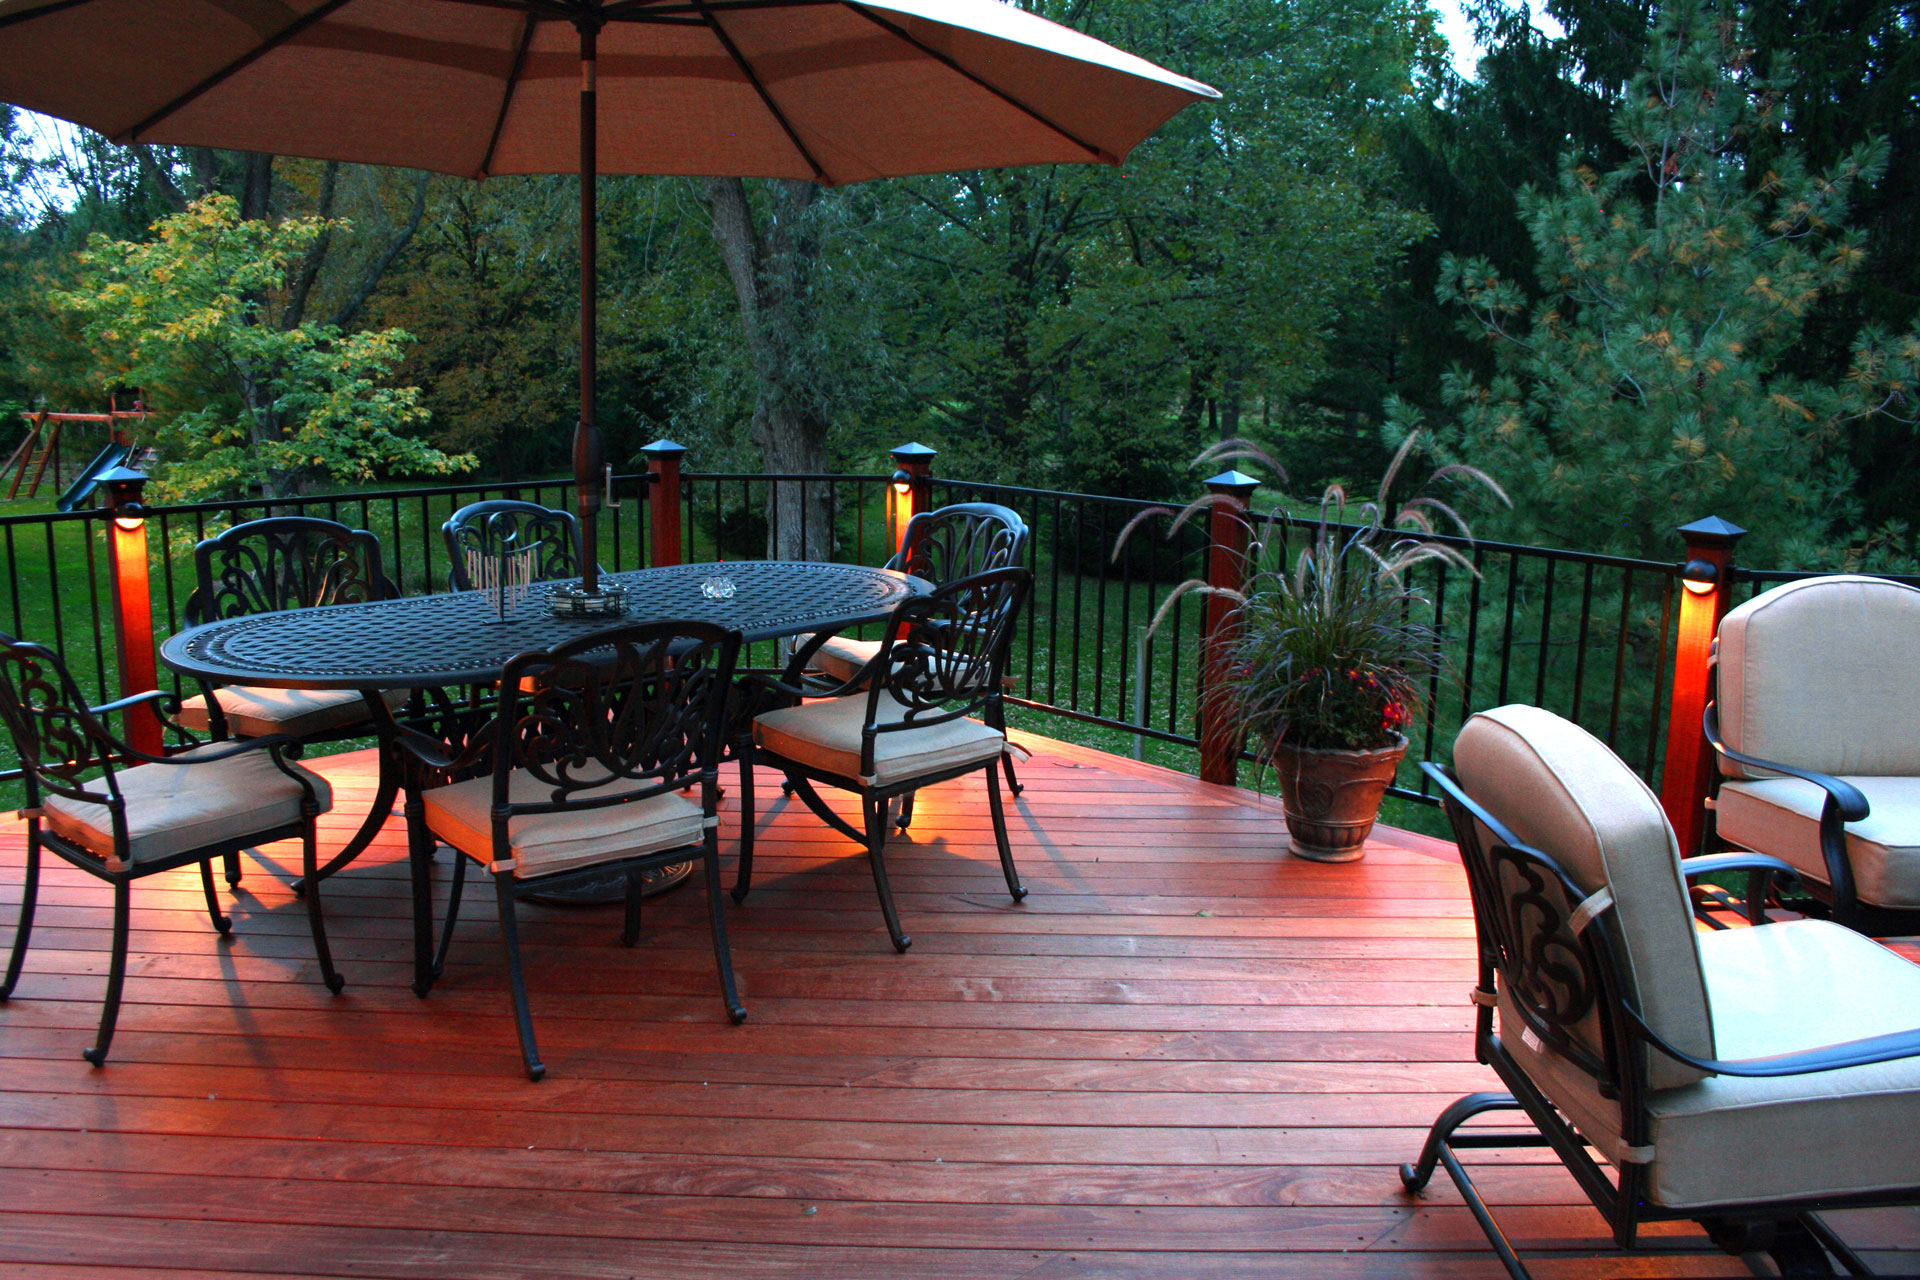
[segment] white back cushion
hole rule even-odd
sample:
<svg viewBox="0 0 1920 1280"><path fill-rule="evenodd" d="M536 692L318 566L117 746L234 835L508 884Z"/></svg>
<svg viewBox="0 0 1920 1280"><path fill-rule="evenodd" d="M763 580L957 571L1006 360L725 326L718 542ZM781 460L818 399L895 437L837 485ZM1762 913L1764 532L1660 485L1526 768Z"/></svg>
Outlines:
<svg viewBox="0 0 1920 1280"><path fill-rule="evenodd" d="M1627 953L1632 994L1649 1026L1674 1045L1697 1056L1714 1057L1710 1014L1675 837L1658 800L1643 782L1601 742L1575 724L1541 708L1511 704L1472 717L1454 742L1454 769L1464 790L1523 842L1553 858L1586 895L1606 885L1614 897L1612 924ZM1655 1051L1648 1056L1649 1081L1657 1090L1701 1079L1700 1073Z"/></svg>
<svg viewBox="0 0 1920 1280"><path fill-rule="evenodd" d="M1720 625L1717 650L1717 696L1721 728L1729 747L1750 755L1834 775L1895 776L1920 774L1920 589L1876 578L1845 575L1800 580L1771 589L1731 611ZM1723 770L1733 777L1748 775L1723 761Z"/></svg>

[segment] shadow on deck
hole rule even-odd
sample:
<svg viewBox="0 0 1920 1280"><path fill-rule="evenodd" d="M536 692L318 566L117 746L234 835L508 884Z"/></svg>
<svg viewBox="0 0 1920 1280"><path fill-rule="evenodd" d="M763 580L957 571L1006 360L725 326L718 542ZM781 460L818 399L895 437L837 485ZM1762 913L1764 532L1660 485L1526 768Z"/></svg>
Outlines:
<svg viewBox="0 0 1920 1280"><path fill-rule="evenodd" d="M889 948L864 857L765 781L755 895L729 913L748 1024L729 1027L718 996L697 883L650 901L640 946L620 948L618 908L526 908L521 931L548 1080L532 1086L521 1075L488 894L471 895L444 981L425 1002L410 994L405 864L398 819L362 862L328 884L326 903L344 994L320 986L302 911L285 886L298 855L272 845L247 864L228 943L208 927L192 871L136 885L132 968L111 1063L98 1072L83 1064L103 984L110 906L104 886L56 862L47 874L26 976L0 1015L0 1164L6 1171L0 1270L48 1276L740 1277L1066 1280L1071 1277L1492 1277L1503 1273L1444 1177L1419 1201L1401 1194L1395 1172L1443 1104L1494 1079L1470 1060L1471 913L1450 845L1382 828L1361 863L1330 868L1289 858L1273 801L1045 739L1024 737L1036 750L1010 818L1029 900L1008 902L976 776L922 793L913 829L891 845L890 866L913 951ZM1686 1224L1651 1228L1646 1251L1622 1256L1559 1166L1517 1151L1480 1181L1540 1278L1749 1275ZM370 752L318 760L337 788L322 849L344 841L372 796ZM1888 1249L1920 1249L1920 1217L1891 1211L1847 1216L1851 1238ZM20 893L21 827L0 825L0 893L9 919ZM1892 1272L1920 1267L1920 1252L1882 1255Z"/></svg>

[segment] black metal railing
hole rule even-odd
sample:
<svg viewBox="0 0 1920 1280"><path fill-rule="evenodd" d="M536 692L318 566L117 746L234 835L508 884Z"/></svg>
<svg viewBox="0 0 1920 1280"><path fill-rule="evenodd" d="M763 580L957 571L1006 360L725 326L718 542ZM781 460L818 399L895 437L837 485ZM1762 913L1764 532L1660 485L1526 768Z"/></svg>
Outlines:
<svg viewBox="0 0 1920 1280"><path fill-rule="evenodd" d="M1180 582L1205 575L1208 545L1200 521L1167 538L1168 521L1143 524L1116 553L1120 532L1152 503L935 477L933 502L990 501L1014 508L1033 530L1028 553L1036 584L1013 661L1015 722L1113 752L1132 754L1191 771L1197 766L1197 679L1203 647L1203 604L1197 595L1177 599L1150 625ZM1461 549L1478 573L1432 561L1417 572L1446 644L1453 680L1435 684L1396 792L1431 801L1417 763L1443 757L1458 725L1474 710L1515 700L1546 706L1589 728L1653 783L1661 775L1677 607L1679 565L1497 543L1442 539ZM888 558L899 532L890 474L779 476L689 473L680 476L677 514L684 560L711 561L776 555L877 564ZM192 577L193 543L231 524L271 514L311 514L371 529L382 541L389 574L408 595L447 589L441 522L468 501L510 496L568 509L574 501L570 480L555 479L149 508L156 643L179 628ZM0 516L0 618L13 633L49 643L64 655L85 689L104 701L118 695L104 512ZM649 559L648 475L616 477L622 504L601 517L601 561L610 571L643 567ZM1283 557L1308 524L1279 518L1269 550ZM1795 574L1740 571L1743 583L1771 583Z"/></svg>

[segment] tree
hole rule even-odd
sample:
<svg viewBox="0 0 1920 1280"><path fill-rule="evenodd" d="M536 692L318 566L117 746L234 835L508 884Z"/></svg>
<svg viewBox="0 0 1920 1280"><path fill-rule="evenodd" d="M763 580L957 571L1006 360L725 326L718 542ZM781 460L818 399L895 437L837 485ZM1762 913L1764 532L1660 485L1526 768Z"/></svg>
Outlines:
<svg viewBox="0 0 1920 1280"><path fill-rule="evenodd" d="M1491 351L1491 377L1458 368L1442 381L1457 450L1497 476L1515 500L1504 530L1533 541L1658 558L1670 556L1674 527L1706 513L1724 516L1755 531L1748 548L1763 561L1808 565L1858 564L1902 531L1864 528L1842 444L1849 425L1874 418L1912 423L1912 389L1920 369L1920 333L1889 340L1869 332L1855 343L1847 376L1829 381L1796 376L1787 363L1815 304L1848 286L1863 261L1863 236L1846 228L1849 199L1884 165L1884 146L1859 146L1829 173L1813 173L1790 146L1764 174L1749 171L1756 137L1780 126L1764 87L1749 74L1736 21L1688 0L1676 0L1661 17L1648 59L1614 118L1628 159L1602 174L1568 156L1553 191L1526 190L1519 203L1537 261L1538 294L1530 306L1520 287L1484 259L1443 259L1438 296L1469 313L1463 328ZM1419 416L1400 403L1392 411L1403 430Z"/></svg>
<svg viewBox="0 0 1920 1280"><path fill-rule="evenodd" d="M209 196L154 224L155 239L142 243L93 235L80 256L77 286L53 295L55 303L81 316L97 362L128 382L156 389L159 404L201 404L201 408L177 413L161 431L165 469L159 478L170 495L187 498L247 491L257 486L269 496L290 495L324 476L337 482L364 482L381 471L438 475L472 466L472 458L446 454L409 435L426 424L417 389L389 386L387 380L412 337L399 329L347 333L332 325L282 324L275 308L299 294L301 267L316 240L341 226L323 219L292 219L278 225L242 220L231 196Z"/></svg>

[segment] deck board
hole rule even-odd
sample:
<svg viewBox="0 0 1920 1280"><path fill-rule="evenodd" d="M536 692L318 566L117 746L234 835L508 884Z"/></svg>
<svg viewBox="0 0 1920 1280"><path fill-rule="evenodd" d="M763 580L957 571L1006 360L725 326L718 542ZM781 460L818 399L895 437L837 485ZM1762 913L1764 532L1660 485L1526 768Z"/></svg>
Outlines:
<svg viewBox="0 0 1920 1280"><path fill-rule="evenodd" d="M641 944L621 949L616 909L527 908L521 930L548 1080L531 1086L520 1076L489 894L471 895L442 985L424 1002L411 996L404 845L395 819L363 860L327 887L329 930L347 991L331 998L319 984L284 845L249 860L226 942L209 929L193 872L136 885L131 969L111 1064L95 1072L78 1060L97 1016L110 921L105 887L60 864L47 869L27 974L0 1014L1 1277L524 1277L893 1277L899 1280L1496 1277L1500 1269L1450 1185L1406 1198L1395 1173L1445 1102L1493 1082L1471 1059L1471 923L1461 871L1445 843L1382 828L1361 864L1330 868L1287 858L1271 799L1033 737L1035 751L1009 815L1029 901L1007 900L975 778L929 790L888 860L913 951L892 954L862 856L763 778L755 894L728 914L748 1024L728 1026L717 993L698 886L648 901ZM1650 1227L1644 1251L1620 1255L1568 1176L1540 1152L1482 1156L1483 1187L1541 1278L1748 1275L1685 1223ZM364 752L314 762L336 785L322 844L343 841L372 797L371 758ZM1847 1224L1900 1270L1920 1265L1920 1216L1881 1210ZM20 827L0 824L0 919L20 900Z"/></svg>

